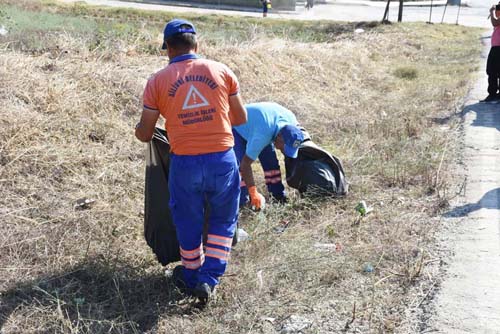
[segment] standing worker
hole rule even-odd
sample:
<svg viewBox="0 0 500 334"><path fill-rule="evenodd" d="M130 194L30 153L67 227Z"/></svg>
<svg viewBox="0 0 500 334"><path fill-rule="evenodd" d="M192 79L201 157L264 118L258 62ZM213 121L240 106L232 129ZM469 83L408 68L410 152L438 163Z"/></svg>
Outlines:
<svg viewBox="0 0 500 334"><path fill-rule="evenodd" d="M182 265L174 269L173 282L185 291L206 302L212 297L215 288L226 269L236 225L239 207L240 183L237 160L233 149L234 143L231 126L246 123L247 116L239 92L239 84L235 75L226 65L199 57L196 52L198 48L194 24L184 20L175 19L167 23L164 32L164 41L162 49L166 49L170 60L168 66L156 73L148 80L143 97L143 109L140 121L136 127L135 134L138 139L144 142L151 140L160 113L165 119L165 126L171 146L170 169L169 175L170 207L179 243ZM204 252L202 240L204 220L204 210L206 201L210 207L208 234Z"/></svg>
<svg viewBox="0 0 500 334"><path fill-rule="evenodd" d="M271 4L271 0L260 0L263 10L263 17L267 17L268 10L271 9L272 5Z"/></svg>
<svg viewBox="0 0 500 334"><path fill-rule="evenodd" d="M263 206L263 198L256 188L251 165L258 158L263 168L267 188L273 198L281 202L286 201L286 194L282 180L280 168L275 149L281 150L284 155L291 158L297 158L299 147L304 139L303 133L298 127L297 119L291 111L276 103L270 102L260 102L245 105L248 115L248 123L233 127L233 132L235 140L235 149L238 161L240 161L240 170L242 178L241 189L240 205L246 204L249 195L252 207L258 210Z"/></svg>
<svg viewBox="0 0 500 334"><path fill-rule="evenodd" d="M488 76L488 96L480 102L492 102L500 100L500 96L499 92L500 84L499 79L500 81L500 20L499 16L500 12L500 3L497 5L493 5L490 9L490 17L491 23L493 27L493 32L491 38L491 48L488 55L486 71Z"/></svg>

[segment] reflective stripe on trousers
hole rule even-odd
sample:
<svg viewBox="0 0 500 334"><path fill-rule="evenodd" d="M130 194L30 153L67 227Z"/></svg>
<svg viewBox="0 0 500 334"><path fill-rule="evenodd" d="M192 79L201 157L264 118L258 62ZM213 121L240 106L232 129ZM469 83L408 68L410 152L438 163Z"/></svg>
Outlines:
<svg viewBox="0 0 500 334"><path fill-rule="evenodd" d="M194 156L181 156L172 154L169 174L170 206L181 251L182 262L185 267L184 276L187 286L192 289L198 282L205 282L212 286L218 284L219 278L225 272L231 248L231 244L237 221L240 191L240 179L237 161L232 148L224 152L205 154ZM210 207L210 213L208 219L208 238L205 253L201 247L203 229L205 217L205 205L207 201Z"/></svg>

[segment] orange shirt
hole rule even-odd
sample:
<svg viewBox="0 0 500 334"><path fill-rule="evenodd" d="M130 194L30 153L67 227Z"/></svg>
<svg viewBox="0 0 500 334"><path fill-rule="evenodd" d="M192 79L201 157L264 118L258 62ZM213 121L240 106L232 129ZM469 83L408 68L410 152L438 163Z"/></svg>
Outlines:
<svg viewBox="0 0 500 334"><path fill-rule="evenodd" d="M224 151L234 146L234 139L232 134L230 118L229 96L239 94L239 85L236 77L232 71L224 64L201 58L194 54L185 54L171 60L168 66L155 74L149 79L144 92L143 99L144 109L159 111L165 119L165 125L170 143L172 153L180 155L194 155Z"/></svg>

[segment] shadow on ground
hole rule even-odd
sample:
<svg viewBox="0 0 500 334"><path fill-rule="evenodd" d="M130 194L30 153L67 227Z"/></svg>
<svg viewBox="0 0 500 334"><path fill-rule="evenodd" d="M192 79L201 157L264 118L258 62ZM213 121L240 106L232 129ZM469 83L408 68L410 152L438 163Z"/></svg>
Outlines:
<svg viewBox="0 0 500 334"><path fill-rule="evenodd" d="M468 215L472 212L479 210L483 208L490 209L500 209L500 188L496 188L491 190L484 194L482 198L476 203L471 203L467 204L454 208L450 211L445 213L443 216L446 217L463 217Z"/></svg>
<svg viewBox="0 0 500 334"><path fill-rule="evenodd" d="M44 331L54 332L51 328L61 330L61 325L68 330L76 324L83 332L92 333L127 332L145 332L154 328L158 321L160 314L164 315L185 314L192 311L191 308L183 309L176 303L183 298L178 291L161 273L149 274L142 270L125 265L94 262L88 262L55 274L19 284L5 291L0 291L0 332L3 333L7 323L12 317L17 329L19 319L32 319L27 321L35 322L47 321L47 325L41 324ZM47 319L45 315L60 315L55 324L53 320Z"/></svg>
<svg viewBox="0 0 500 334"><path fill-rule="evenodd" d="M476 118L471 125L481 127L491 127L495 128L500 131L499 125L500 123L500 103L475 103L464 108L463 113L464 115L470 112L476 112Z"/></svg>

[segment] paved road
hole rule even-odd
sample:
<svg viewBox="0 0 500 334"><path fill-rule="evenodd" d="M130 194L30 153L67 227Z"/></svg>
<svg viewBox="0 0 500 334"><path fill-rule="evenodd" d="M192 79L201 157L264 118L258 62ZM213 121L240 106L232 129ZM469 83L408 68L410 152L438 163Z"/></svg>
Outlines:
<svg viewBox="0 0 500 334"><path fill-rule="evenodd" d="M317 4L309 11L298 5L295 12L270 12L269 17L308 20L316 20L323 19L341 21L365 21L382 20L386 4L382 1L377 2L362 0L328 0L327 4ZM405 6L403 21L419 21L441 23L445 9L444 22L455 24L458 16L458 24L463 25L489 28L490 24L487 19L488 9L494 1L484 0L469 0L467 6L459 8L458 6L444 6L444 0L437 0L433 2L441 5L433 8L431 17L431 7L427 6L420 7L416 6ZM84 0L90 4L117 7L124 7L166 11L177 12L215 13L220 14L260 17L262 14L258 11L250 12L224 9L187 7L127 2L112 0ZM389 15L390 21L397 21L398 7L397 0L392 0ZM81 0L59 0L63 2L81 2Z"/></svg>
<svg viewBox="0 0 500 334"><path fill-rule="evenodd" d="M477 103L486 96L487 78L484 72L484 63L489 47L489 38L484 38L485 46L480 78L470 95L464 111L465 139L465 165L468 169L465 196L461 199L463 204L455 207L446 214L449 225L457 229L450 235L455 255L447 269L448 277L444 282L436 300L437 315L434 319L433 332L458 334L465 333L481 334L500 333L500 128L500 104L491 104Z"/></svg>

